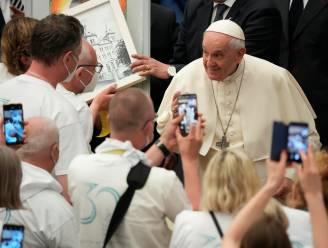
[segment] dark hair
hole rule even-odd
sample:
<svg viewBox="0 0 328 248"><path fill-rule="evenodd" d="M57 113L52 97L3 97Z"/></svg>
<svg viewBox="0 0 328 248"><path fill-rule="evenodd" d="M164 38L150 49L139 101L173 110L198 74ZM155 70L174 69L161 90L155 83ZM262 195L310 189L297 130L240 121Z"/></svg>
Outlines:
<svg viewBox="0 0 328 248"><path fill-rule="evenodd" d="M79 47L83 33L84 33L84 29L80 22L74 17L61 14L51 14L40 21L36 26L33 32L31 43L31 54L32 58L41 62L47 65L51 65L55 63L61 55L69 51L73 51Z"/></svg>
<svg viewBox="0 0 328 248"><path fill-rule="evenodd" d="M27 17L15 17L6 24L3 31L1 39L1 60L6 66L9 72L14 75L19 75L25 73L28 69L26 65L22 63L21 58L24 56L29 56L31 52L30 50L31 46L31 38L34 28L39 21L35 19Z"/></svg>
<svg viewBox="0 0 328 248"><path fill-rule="evenodd" d="M284 248L292 248L290 241L286 232L286 230L282 223L273 217L267 214L263 214L263 216L255 223L252 226L247 232L242 240L240 248L252 248L256 247L267 248L277 248L275 247Z"/></svg>

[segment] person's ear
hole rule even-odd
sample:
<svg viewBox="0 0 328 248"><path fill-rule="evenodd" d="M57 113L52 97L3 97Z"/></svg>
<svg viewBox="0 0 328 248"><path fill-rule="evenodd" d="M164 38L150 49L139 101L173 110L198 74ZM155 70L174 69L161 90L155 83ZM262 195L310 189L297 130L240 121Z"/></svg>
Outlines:
<svg viewBox="0 0 328 248"><path fill-rule="evenodd" d="M59 158L59 145L60 144L56 143L52 145L51 148L50 152L51 160L55 162L53 163L57 163L57 162Z"/></svg>
<svg viewBox="0 0 328 248"><path fill-rule="evenodd" d="M73 52L71 51L67 51L63 56L63 60L65 63L66 64L70 63L70 62L73 58L72 59L73 55Z"/></svg>
<svg viewBox="0 0 328 248"><path fill-rule="evenodd" d="M242 59L246 52L246 48L240 48L238 52L238 60L239 64Z"/></svg>

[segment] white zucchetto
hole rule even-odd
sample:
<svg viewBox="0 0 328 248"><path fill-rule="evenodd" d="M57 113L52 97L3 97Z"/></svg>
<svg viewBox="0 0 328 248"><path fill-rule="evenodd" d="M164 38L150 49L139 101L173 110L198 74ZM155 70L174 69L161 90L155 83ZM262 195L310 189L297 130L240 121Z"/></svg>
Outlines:
<svg viewBox="0 0 328 248"><path fill-rule="evenodd" d="M205 32L215 32L222 33L241 40L245 41L245 36L243 31L240 27L239 25L232 21L227 19L225 20L221 20L214 22L207 28Z"/></svg>

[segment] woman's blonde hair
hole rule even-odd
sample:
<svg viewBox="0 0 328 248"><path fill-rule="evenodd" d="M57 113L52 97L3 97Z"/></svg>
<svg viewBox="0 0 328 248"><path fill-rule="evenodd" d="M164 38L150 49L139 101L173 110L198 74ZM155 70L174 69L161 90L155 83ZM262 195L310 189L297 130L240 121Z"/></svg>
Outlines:
<svg viewBox="0 0 328 248"><path fill-rule="evenodd" d="M8 72L14 75L18 75L22 74L26 72L28 68L21 60L22 56L30 57L31 49L31 39L34 28L38 22L38 20L32 18L26 17L15 17L6 24L3 30L1 40L1 59L7 68Z"/></svg>
<svg viewBox="0 0 328 248"><path fill-rule="evenodd" d="M201 205L203 210L209 210L227 213L232 213L236 211L256 194L260 186L260 181L254 166L253 162L249 159L245 153L237 151L225 151L214 156L209 163L204 175L203 194Z"/></svg>
<svg viewBox="0 0 328 248"><path fill-rule="evenodd" d="M22 178L22 172L21 163L18 157L15 152L11 149L3 145L0 145L0 208L17 209L23 207L20 198L20 186Z"/></svg>

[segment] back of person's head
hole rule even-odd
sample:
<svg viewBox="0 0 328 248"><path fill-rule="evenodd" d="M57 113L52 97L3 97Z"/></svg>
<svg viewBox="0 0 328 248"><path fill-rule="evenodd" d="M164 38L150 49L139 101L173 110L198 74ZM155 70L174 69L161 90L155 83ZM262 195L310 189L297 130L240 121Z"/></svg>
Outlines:
<svg viewBox="0 0 328 248"><path fill-rule="evenodd" d="M260 186L260 181L255 169L253 162L249 159L245 153L237 151L223 151L212 158L207 167L204 177L204 181L202 203L201 205L202 209L228 213L232 213L240 209L247 201L251 199L258 190Z"/></svg>
<svg viewBox="0 0 328 248"><path fill-rule="evenodd" d="M31 39L34 28L38 22L38 20L32 18L26 17L15 17L6 24L3 31L1 39L1 59L7 68L8 72L14 75L19 75L24 73L27 71L28 67L27 63L24 60L24 58L29 58L31 53Z"/></svg>
<svg viewBox="0 0 328 248"><path fill-rule="evenodd" d="M328 212L328 152L326 151L320 151L315 154L315 163L318 168L321 177L322 185L322 190L325 206ZM288 205L291 207L306 210L307 206L303 190L299 181L298 181L293 185L292 192L289 194L288 199Z"/></svg>
<svg viewBox="0 0 328 248"><path fill-rule="evenodd" d="M22 172L21 163L18 157L15 152L11 149L3 145L0 145L0 208L16 209L21 208L22 204L20 198L20 186L22 178Z"/></svg>
<svg viewBox="0 0 328 248"><path fill-rule="evenodd" d="M50 66L54 64L59 58L62 55L69 51L74 51L79 49L81 41L82 36L84 31L83 27L79 21L74 17L61 14L51 14L40 21L36 26L33 32L31 44L31 52L32 58L45 64Z"/></svg>
<svg viewBox="0 0 328 248"><path fill-rule="evenodd" d="M31 162L34 161L41 161L41 165L49 168L43 168L49 171L53 169L55 163L58 159L59 132L55 122L53 120L43 117L33 117L28 119L29 124L27 125L27 129L28 135L26 140L26 144L22 145L17 151L17 153L22 160ZM34 165L39 165L38 163ZM50 166L47 165L50 164Z"/></svg>
<svg viewBox="0 0 328 248"><path fill-rule="evenodd" d="M259 247L264 248L290 248L292 247L284 226L278 219L271 215L264 213L258 221L254 223L250 229L246 233L241 243L241 248L255 248Z"/></svg>
<svg viewBox="0 0 328 248"><path fill-rule="evenodd" d="M110 127L113 132L129 132L129 133L140 130L145 127L148 121L153 121L154 109L151 100L147 94L140 89L134 88L129 88L115 94L111 100L109 108L109 117Z"/></svg>

